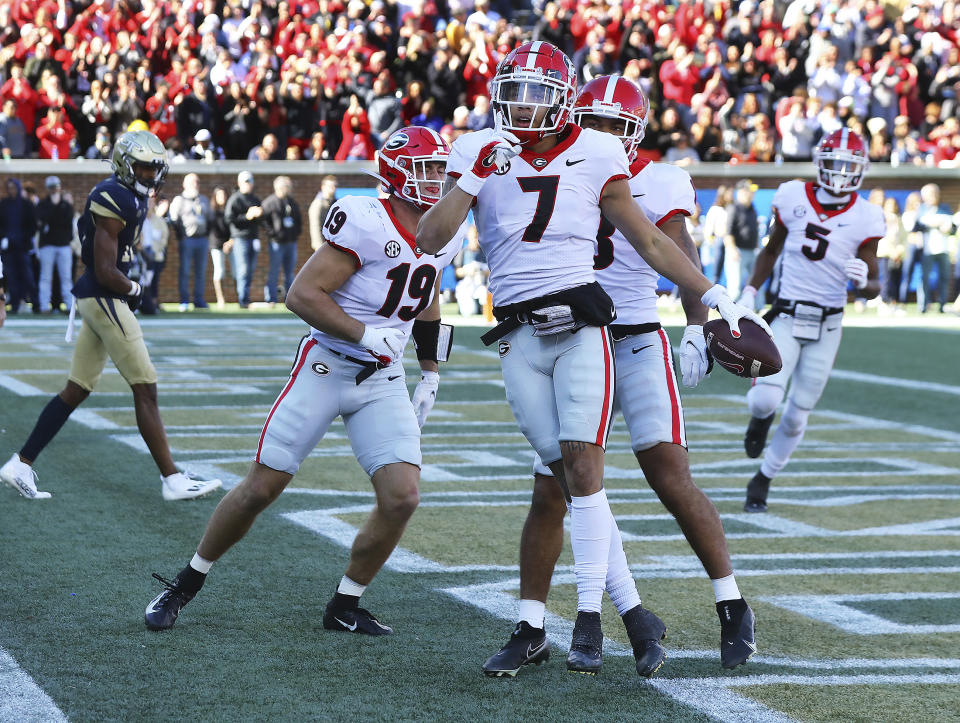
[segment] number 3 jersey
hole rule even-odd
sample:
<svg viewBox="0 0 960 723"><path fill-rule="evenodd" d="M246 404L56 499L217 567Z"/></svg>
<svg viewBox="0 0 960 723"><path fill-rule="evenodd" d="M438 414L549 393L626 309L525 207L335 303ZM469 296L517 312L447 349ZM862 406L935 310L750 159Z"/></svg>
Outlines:
<svg viewBox="0 0 960 723"><path fill-rule="evenodd" d="M629 178L627 159L621 141L612 135L568 125L556 146L541 155L527 150L510 159L506 172L491 175L481 189L474 209L481 243L490 269L489 286L496 306L525 301L594 281L593 259L600 216L599 201L604 188L610 181ZM490 142L494 131L487 129L459 136L453 144L447 163L447 175L458 177L471 170L483 146Z"/></svg>
<svg viewBox="0 0 960 723"><path fill-rule="evenodd" d="M886 231L883 209L853 192L841 207L830 210L824 208L816 198L816 185L810 182L788 181L777 189L772 204L777 220L788 230L782 254L783 259L779 295L781 299L792 301L808 301L827 307L843 307L847 300L847 277L844 270L845 263L856 256L860 246L883 237Z"/></svg>
<svg viewBox="0 0 960 723"><path fill-rule="evenodd" d="M406 231L391 211L388 200L361 196L347 196L337 201L328 212L323 230L324 239L333 247L354 257L357 270L340 288L331 293L332 299L350 316L371 327L398 329L404 334L404 345L411 332L413 321L431 302L440 273L459 252L466 229L462 225L455 237L436 255L421 252L413 235ZM354 343L343 340L313 328L310 335L327 348L365 360L373 360L365 349Z"/></svg>
<svg viewBox="0 0 960 723"><path fill-rule="evenodd" d="M621 233L607 219L602 219L597 236L597 252L595 263L597 280L612 298L617 312L617 324L633 325L659 322L656 305L659 274L653 270ZM660 227L676 214L690 216L695 213L696 193L689 174L676 166L637 159L630 167L630 192L650 221Z"/></svg>

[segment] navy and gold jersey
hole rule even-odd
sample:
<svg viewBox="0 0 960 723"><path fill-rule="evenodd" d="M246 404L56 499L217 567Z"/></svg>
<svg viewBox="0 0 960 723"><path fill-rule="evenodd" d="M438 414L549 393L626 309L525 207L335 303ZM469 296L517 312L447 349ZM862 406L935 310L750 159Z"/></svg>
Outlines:
<svg viewBox="0 0 960 723"><path fill-rule="evenodd" d="M116 176L111 176L98 184L89 195L83 212L78 221L78 231L82 249L81 256L86 268L74 286L73 293L76 298L85 298L93 296L123 298L124 294L115 293L100 285L96 277L94 259L94 237L96 228L93 215L121 220L124 224L118 238L116 266L123 274L127 274L134 256L134 248L139 238L142 225L147 213L147 198L139 195L119 181Z"/></svg>

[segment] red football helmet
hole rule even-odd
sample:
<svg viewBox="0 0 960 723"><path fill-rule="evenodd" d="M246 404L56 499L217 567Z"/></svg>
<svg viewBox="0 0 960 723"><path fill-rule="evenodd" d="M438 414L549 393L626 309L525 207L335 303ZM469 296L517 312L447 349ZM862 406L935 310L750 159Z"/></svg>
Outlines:
<svg viewBox="0 0 960 723"><path fill-rule="evenodd" d="M490 82L490 96L493 109L499 117L500 127L514 133L524 145L538 142L551 133L559 132L568 123L576 94L576 74L573 65L564 53L548 42L535 41L524 43L507 55L499 64L495 75ZM536 118L543 109L542 118Z"/></svg>
<svg viewBox="0 0 960 723"><path fill-rule="evenodd" d="M632 160L637 147L644 136L649 108L647 99L641 89L633 82L621 76L598 76L585 85L579 92L573 112L573 121L582 126L582 119L586 116L598 116L623 120L625 124L621 138L628 156Z"/></svg>
<svg viewBox="0 0 960 723"><path fill-rule="evenodd" d="M865 144L857 133L847 128L842 128L825 137L814 151L813 159L818 169L818 182L821 187L838 195L855 191L860 187L865 173L869 167L869 160Z"/></svg>
<svg viewBox="0 0 960 723"><path fill-rule="evenodd" d="M419 126L409 126L392 133L378 153L378 174L374 174L385 186L384 190L412 203L422 210L426 210L440 199L443 177L434 180L427 177L427 164L440 162L445 165L450 151L449 146L439 134L431 129Z"/></svg>

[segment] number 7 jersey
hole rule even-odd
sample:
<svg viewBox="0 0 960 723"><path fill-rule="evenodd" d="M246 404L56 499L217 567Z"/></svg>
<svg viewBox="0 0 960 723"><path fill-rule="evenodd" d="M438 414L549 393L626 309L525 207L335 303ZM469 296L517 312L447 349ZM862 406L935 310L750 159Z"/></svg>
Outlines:
<svg viewBox="0 0 960 723"><path fill-rule="evenodd" d="M354 257L357 270L340 288L331 293L331 298L350 316L371 327L396 329L404 333L404 346L411 332L413 321L431 302L437 280L444 267L451 263L461 247L466 228L462 225L451 241L435 255L422 252L416 244L415 237L404 229L391 211L388 200L362 196L347 196L339 200L329 209L322 232L329 245ZM311 336L327 348L365 360L370 356L357 344L343 340L312 328Z"/></svg>
<svg viewBox="0 0 960 723"><path fill-rule="evenodd" d="M882 208L867 201L854 192L841 208L834 210L825 210L816 198L816 188L812 182L789 181L780 185L773 198L772 206L779 223L788 230L782 254L783 262L779 298L789 301L808 301L827 307L842 307L846 304L848 280L844 270L845 263L856 256L861 245L882 238L887 232Z"/></svg>

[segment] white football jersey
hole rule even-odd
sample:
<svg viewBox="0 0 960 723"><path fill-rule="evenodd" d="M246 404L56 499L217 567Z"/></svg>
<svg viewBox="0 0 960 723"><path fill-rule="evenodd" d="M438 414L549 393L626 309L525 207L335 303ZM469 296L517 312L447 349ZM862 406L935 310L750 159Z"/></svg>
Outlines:
<svg viewBox="0 0 960 723"><path fill-rule="evenodd" d="M474 210L481 244L490 269L489 286L496 306L524 301L594 281L593 259L600 220L599 200L605 185L610 181L629 177L628 163L621 141L614 136L569 125L570 133L548 152L540 155L527 150L512 158L505 173L492 175L481 188ZM490 142L493 130L486 129L460 136L453 144L447 164L447 173L456 178L471 170L483 146Z"/></svg>
<svg viewBox="0 0 960 723"><path fill-rule="evenodd" d="M814 183L794 180L783 183L777 190L772 201L773 211L779 221L788 231L782 254L783 259L779 294L780 298L789 301L808 301L827 307L842 307L846 304L848 279L844 271L845 263L856 256L861 245L882 238L887 232L882 208L853 193L845 205L835 210L824 209L815 196Z"/></svg>
<svg viewBox="0 0 960 723"><path fill-rule="evenodd" d="M460 249L466 233L465 224L452 239L437 255L424 253L417 246L414 235L406 231L393 215L387 200L363 196L347 196L340 199L330 208L322 232L328 244L355 257L358 270L330 296L348 315L371 327L399 329L404 335L404 345L411 332L413 321L431 302L436 282L443 268L451 263ZM327 348L367 361L369 354L357 344L340 339L313 328L310 335Z"/></svg>
<svg viewBox="0 0 960 723"><path fill-rule="evenodd" d="M616 323L632 325L654 323L659 320L656 308L658 273L652 269L620 232L603 218L597 236L597 253L595 260L597 279L613 300L617 313ZM649 220L659 227L678 213L688 216L695 214L696 194L690 175L677 166L638 159L630 167L631 177L629 181L631 193Z"/></svg>

